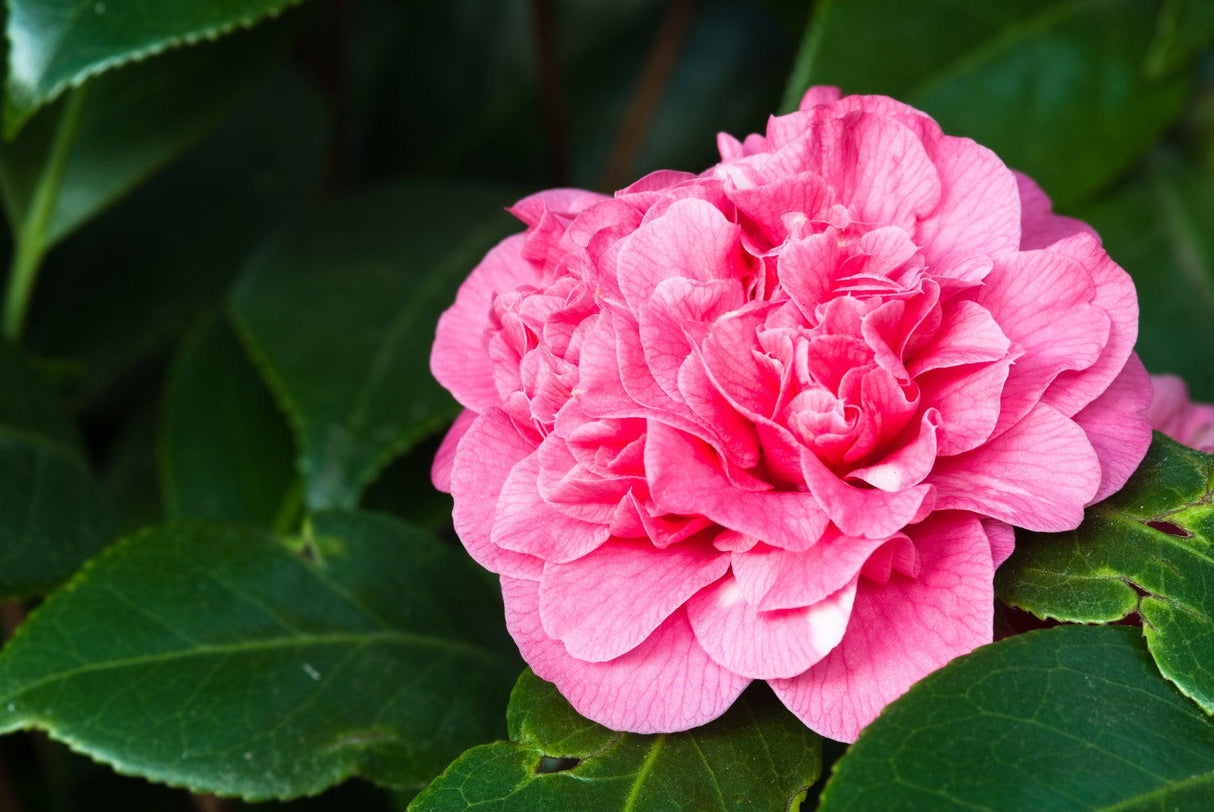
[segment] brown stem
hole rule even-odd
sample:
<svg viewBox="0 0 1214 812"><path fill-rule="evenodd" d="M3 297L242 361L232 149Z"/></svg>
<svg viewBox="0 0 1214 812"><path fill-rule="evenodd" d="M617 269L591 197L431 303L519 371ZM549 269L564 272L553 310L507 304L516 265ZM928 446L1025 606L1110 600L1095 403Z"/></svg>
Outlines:
<svg viewBox="0 0 1214 812"><path fill-rule="evenodd" d="M25 620L27 613L25 606L19 600L10 600L0 603L0 630L2 630L4 640L10 639L18 628Z"/></svg>
<svg viewBox="0 0 1214 812"><path fill-rule="evenodd" d="M227 805L224 800L216 796L208 794L195 794L190 797L194 806L199 812L225 812Z"/></svg>
<svg viewBox="0 0 1214 812"><path fill-rule="evenodd" d="M608 158L600 183L600 188L608 191L618 189L629 179L655 111L673 70L692 17L696 0L672 0L656 35L634 94Z"/></svg>
<svg viewBox="0 0 1214 812"><path fill-rule="evenodd" d="M556 44L553 9L551 0L532 0L531 5L535 40L537 64L540 76L544 114L544 122L548 146L548 159L550 179L554 185L566 185L568 181L568 158L564 103Z"/></svg>

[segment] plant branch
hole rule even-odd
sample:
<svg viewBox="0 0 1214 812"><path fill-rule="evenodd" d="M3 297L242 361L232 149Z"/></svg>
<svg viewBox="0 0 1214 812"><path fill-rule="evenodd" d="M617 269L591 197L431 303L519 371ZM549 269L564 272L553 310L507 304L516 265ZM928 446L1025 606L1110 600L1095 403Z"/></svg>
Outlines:
<svg viewBox="0 0 1214 812"><path fill-rule="evenodd" d="M554 27L554 14L551 0L532 0L531 4L535 46L543 100L544 120L548 145L548 159L550 179L553 185L560 186L568 184L568 155L564 103Z"/></svg>
<svg viewBox="0 0 1214 812"><path fill-rule="evenodd" d="M634 94L610 153L599 185L601 189L609 191L620 188L629 179L653 117L676 63L683 41L692 18L696 0L672 0L656 35Z"/></svg>

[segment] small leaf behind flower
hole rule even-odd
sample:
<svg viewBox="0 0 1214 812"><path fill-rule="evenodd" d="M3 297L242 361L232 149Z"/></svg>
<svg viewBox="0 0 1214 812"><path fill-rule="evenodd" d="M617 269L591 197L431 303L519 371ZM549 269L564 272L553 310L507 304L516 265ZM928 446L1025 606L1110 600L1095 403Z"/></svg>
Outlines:
<svg viewBox="0 0 1214 812"><path fill-rule="evenodd" d="M511 696L507 716L511 741L482 745L466 752L414 800L409 809L425 812L479 808L558 809L666 809L725 810L743 808L782 810L795 807L798 798L816 781L821 770L821 740L781 706L767 689L757 685L746 692L724 716L709 725L682 733L647 735L614 732L579 716L553 686L527 671L520 677Z"/></svg>
<svg viewBox="0 0 1214 812"><path fill-rule="evenodd" d="M1069 626L1024 634L997 642L956 660L915 685L871 724L838 763L822 795L822 812L841 810L1089 810L1208 809L1214 799L1214 725L1158 675L1136 630L1118 627L1093 628Z"/></svg>
<svg viewBox="0 0 1214 812"><path fill-rule="evenodd" d="M429 352L439 314L454 301L456 289L489 248L506 234L523 228L501 210L518 197L499 188L412 184L381 187L338 200L313 212L277 240L250 268L234 295L233 318L241 336L295 429L306 505L313 509L355 507L363 490L386 463L454 418L460 409L429 373Z"/></svg>
<svg viewBox="0 0 1214 812"><path fill-rule="evenodd" d="M102 547L109 540L112 523L112 508L86 464L76 433L56 395L46 386L19 350L0 340L0 597L26 596L44 592L70 576L84 560Z"/></svg>
<svg viewBox="0 0 1214 812"><path fill-rule="evenodd" d="M1089 509L1083 525L1073 531L1057 534L1017 533L1017 550L996 574L996 589L1001 600L1042 617L1077 622L1113 622L1136 614L1141 617L1147 644L1162 673L1208 712L1214 712L1214 484L1214 457L1185 447L1158 433L1143 463L1119 494Z"/></svg>

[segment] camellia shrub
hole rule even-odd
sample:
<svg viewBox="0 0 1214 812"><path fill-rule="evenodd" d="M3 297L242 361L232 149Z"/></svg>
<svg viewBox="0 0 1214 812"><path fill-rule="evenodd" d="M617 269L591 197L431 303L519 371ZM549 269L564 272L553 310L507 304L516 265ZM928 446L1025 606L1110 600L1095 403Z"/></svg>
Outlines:
<svg viewBox="0 0 1214 812"><path fill-rule="evenodd" d="M0 170L9 252L0 367L0 810L473 809L1204 809L1214 806L1214 513L1214 5L1194 0L913 4L883 0L452 1L9 2Z"/></svg>

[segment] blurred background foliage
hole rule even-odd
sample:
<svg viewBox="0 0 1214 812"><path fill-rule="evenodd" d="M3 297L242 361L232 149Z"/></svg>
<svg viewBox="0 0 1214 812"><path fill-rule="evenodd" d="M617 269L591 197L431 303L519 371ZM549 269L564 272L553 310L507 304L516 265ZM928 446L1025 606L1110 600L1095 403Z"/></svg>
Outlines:
<svg viewBox="0 0 1214 812"><path fill-rule="evenodd" d="M7 55L0 171L10 262L0 372L0 588L8 634L45 595L71 609L54 589L110 542L167 519L261 529L288 544L323 510L384 512L451 543L449 499L431 489L427 475L439 432L458 411L427 374L433 323L479 255L516 227L501 209L537 188L572 185L609 192L659 167L698 171L715 160L715 134L761 131L769 113L791 109L811 83L895 96L936 116L947 132L974 137L1041 182L1061 212L1090 220L1140 288L1142 357L1151 371L1182 373L1199 399L1214 398L1214 4L1204 0L817 0L456 0L436 4L390 0L163 0L6 0ZM260 796L219 767L174 774L172 747L123 749L78 727L91 708L132 699L96 684L76 717L52 721L54 706L9 709L0 729L49 728L0 740L0 809L119 809L238 809L244 804L124 777L67 750L54 735L118 769L197 790ZM267 788L263 796L311 793L353 774L377 778L386 790L355 779L291 809L396 809L426 782L418 774L387 781L364 757L342 772ZM0 654L0 696L23 697L34 672L58 673L37 652L49 620ZM105 555L116 572L142 549L137 537ZM89 635L117 635L100 603ZM477 722L503 735L506 683L496 716ZM97 586L107 569L84 571L73 583ZM443 764L474 741L432 756ZM215 624L238 623L218 609Z"/></svg>

